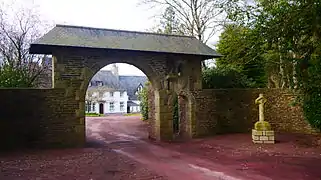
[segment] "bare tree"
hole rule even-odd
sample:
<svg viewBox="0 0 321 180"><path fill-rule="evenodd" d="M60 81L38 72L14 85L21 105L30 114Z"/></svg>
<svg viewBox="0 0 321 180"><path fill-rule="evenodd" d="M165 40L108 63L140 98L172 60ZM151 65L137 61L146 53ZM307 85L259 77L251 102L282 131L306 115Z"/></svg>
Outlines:
<svg viewBox="0 0 321 180"><path fill-rule="evenodd" d="M226 18L222 6L228 2L228 0L142 0L142 3L151 5L153 7L163 6L165 8L171 7L174 12L176 17L183 26L185 34L197 37L200 41L207 43L210 38L217 32L224 23Z"/></svg>
<svg viewBox="0 0 321 180"><path fill-rule="evenodd" d="M95 102L102 101L104 97L104 94L107 92L112 92L116 91L116 89L105 86L93 86L95 87L88 88L86 92L86 98L85 96L86 101Z"/></svg>
<svg viewBox="0 0 321 180"><path fill-rule="evenodd" d="M38 15L32 11L32 9L21 8L19 9L13 9L16 7L5 7L3 4L0 8L0 54L2 62L2 69L5 67L14 70L22 75L26 83L22 86L32 87L37 85L39 77L44 73L45 66L42 62L46 56L40 55L33 55L29 54L29 45L41 36L40 28L42 25Z"/></svg>
<svg viewBox="0 0 321 180"><path fill-rule="evenodd" d="M185 35L189 35L194 36L206 44L222 27L225 23L226 17L223 7L223 5L229 2L229 0L141 0L142 4L147 4L153 7L162 7L166 8L170 7L173 12L174 10L175 16L179 20L181 30Z"/></svg>

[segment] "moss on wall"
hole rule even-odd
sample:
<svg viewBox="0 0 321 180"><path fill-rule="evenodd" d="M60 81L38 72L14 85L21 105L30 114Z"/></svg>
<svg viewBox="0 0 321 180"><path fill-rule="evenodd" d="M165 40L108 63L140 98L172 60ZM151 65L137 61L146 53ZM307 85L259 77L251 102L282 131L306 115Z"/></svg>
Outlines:
<svg viewBox="0 0 321 180"><path fill-rule="evenodd" d="M258 121L258 106L254 102L260 93L263 93L267 99L267 103L265 105L265 120L271 123L272 129L278 132L305 133L316 133L318 130L313 129L304 118L302 108L298 106L292 106L291 104L295 97L294 95L278 89L220 89L216 90L210 89L205 89L207 90L193 91L192 93L196 101L195 108L196 106L197 132L197 136L204 136L216 134L250 132L253 127L255 122Z"/></svg>

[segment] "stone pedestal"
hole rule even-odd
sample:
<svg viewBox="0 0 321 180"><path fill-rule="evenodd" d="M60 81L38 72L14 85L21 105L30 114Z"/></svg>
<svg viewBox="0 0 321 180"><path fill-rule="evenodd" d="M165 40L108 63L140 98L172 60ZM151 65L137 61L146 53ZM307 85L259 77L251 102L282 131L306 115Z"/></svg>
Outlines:
<svg viewBox="0 0 321 180"><path fill-rule="evenodd" d="M252 139L253 143L257 143L257 144L261 143L262 145L262 143L267 144L274 144L275 142L275 135L273 130L258 130L252 129Z"/></svg>

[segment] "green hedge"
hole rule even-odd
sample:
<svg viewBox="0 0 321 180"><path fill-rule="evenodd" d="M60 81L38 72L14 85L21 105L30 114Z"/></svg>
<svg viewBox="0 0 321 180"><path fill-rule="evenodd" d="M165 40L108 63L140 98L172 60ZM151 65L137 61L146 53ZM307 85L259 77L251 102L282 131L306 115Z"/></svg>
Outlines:
<svg viewBox="0 0 321 180"><path fill-rule="evenodd" d="M140 93L138 94L138 98L140 101L140 105L142 118L140 118L144 121L148 119L148 90L149 82L146 82L144 87Z"/></svg>
<svg viewBox="0 0 321 180"><path fill-rule="evenodd" d="M93 113L86 113L85 115L89 117L96 117L103 116L103 114Z"/></svg>

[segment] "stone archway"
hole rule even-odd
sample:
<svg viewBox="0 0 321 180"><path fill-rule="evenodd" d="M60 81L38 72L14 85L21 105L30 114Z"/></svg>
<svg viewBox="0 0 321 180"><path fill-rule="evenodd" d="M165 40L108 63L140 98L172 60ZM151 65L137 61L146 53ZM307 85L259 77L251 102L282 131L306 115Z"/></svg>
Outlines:
<svg viewBox="0 0 321 180"><path fill-rule="evenodd" d="M202 89L201 72L201 61L207 59L220 56L216 52L193 37L183 36L175 36L149 33L114 30L69 26L58 25L35 43L31 45L30 53L39 54L53 54L53 88L64 89L64 95L68 100L63 107L63 111L69 116L68 121L65 125L73 139L77 139L76 146L85 144L85 96L87 88L91 78L103 67L109 64L116 63L127 63L135 66L144 72L152 84L153 94L152 110L150 111L153 131L149 135L156 140L172 140L173 134L172 121L173 121L171 104L172 92L186 92ZM189 123L195 123L194 110L188 95L187 97L189 101L188 106L188 114ZM187 133L192 138L193 127L195 126L190 125Z"/></svg>

